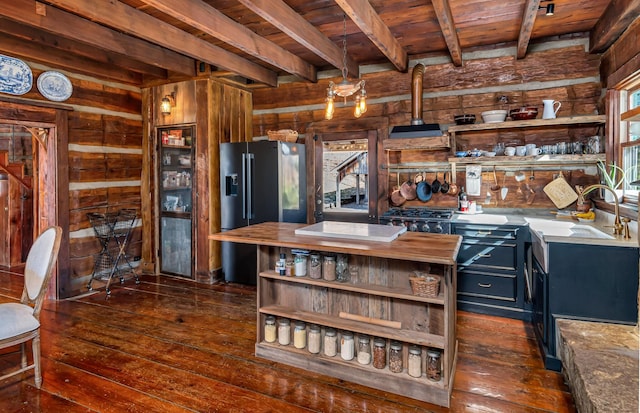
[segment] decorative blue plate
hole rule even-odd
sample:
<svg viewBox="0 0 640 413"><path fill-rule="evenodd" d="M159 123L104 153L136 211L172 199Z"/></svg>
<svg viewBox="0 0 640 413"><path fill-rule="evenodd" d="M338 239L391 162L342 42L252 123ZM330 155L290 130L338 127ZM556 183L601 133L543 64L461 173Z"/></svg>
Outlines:
<svg viewBox="0 0 640 413"><path fill-rule="evenodd" d="M65 101L71 96L73 89L71 81L62 73L54 71L46 71L39 75L37 82L38 89L44 97L52 101Z"/></svg>
<svg viewBox="0 0 640 413"><path fill-rule="evenodd" d="M33 75L31 70L27 64L18 59L0 54L0 92L15 95L22 95L26 93L31 89L33 82Z"/></svg>

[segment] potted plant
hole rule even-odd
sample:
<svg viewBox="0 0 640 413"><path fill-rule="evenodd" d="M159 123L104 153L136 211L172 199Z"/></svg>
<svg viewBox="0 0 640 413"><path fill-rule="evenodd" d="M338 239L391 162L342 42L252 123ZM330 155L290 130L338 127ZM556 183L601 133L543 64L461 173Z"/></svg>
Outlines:
<svg viewBox="0 0 640 413"><path fill-rule="evenodd" d="M613 163L608 165L608 170L606 164L602 161L598 161L598 167L601 173L605 185L612 189L617 195L618 201L622 201L623 193L622 186L626 175L624 170ZM606 202L614 202L613 195L610 191L604 191L604 198Z"/></svg>

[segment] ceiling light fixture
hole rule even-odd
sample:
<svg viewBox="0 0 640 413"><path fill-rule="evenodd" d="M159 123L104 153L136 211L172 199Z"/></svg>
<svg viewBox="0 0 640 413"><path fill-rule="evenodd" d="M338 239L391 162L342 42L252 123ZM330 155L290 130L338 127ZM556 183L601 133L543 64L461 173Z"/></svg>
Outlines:
<svg viewBox="0 0 640 413"><path fill-rule="evenodd" d="M358 118L367 111L365 84L364 79L354 83L347 81L347 59L346 36L346 14L343 14L343 65L342 70L343 80L339 83L330 82L327 91L325 114L325 120L332 120L335 108L334 99L338 96L343 97L346 105L346 98L355 94L355 99L354 116Z"/></svg>
<svg viewBox="0 0 640 413"><path fill-rule="evenodd" d="M549 3L548 5L544 6L539 6L539 9L546 9L545 15L547 16L551 16L554 15L555 4L553 3ZM548 1L546 0L541 0L544 1Z"/></svg>
<svg viewBox="0 0 640 413"><path fill-rule="evenodd" d="M161 113L164 115L170 115L171 113L171 108L176 105L175 104L175 92L171 92L173 93L166 95L162 98L160 107L161 109Z"/></svg>

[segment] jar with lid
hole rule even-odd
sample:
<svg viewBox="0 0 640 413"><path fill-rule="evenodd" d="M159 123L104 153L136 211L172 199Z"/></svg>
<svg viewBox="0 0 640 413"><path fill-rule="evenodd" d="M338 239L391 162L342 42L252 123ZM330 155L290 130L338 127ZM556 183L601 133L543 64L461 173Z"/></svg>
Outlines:
<svg viewBox="0 0 640 413"><path fill-rule="evenodd" d="M374 368L381 369L385 368L386 364L386 341L382 338L375 338L373 345L373 364L372 362Z"/></svg>
<svg viewBox="0 0 640 413"><path fill-rule="evenodd" d="M322 271L324 280L333 281L336 279L336 265L335 256L329 255L324 256L323 263L323 269Z"/></svg>
<svg viewBox="0 0 640 413"><path fill-rule="evenodd" d="M290 320L286 318L280 318L278 324L278 341L280 345L290 345Z"/></svg>
<svg viewBox="0 0 640 413"><path fill-rule="evenodd" d="M348 256L344 254L338 254L336 261L336 277L337 281L342 282L348 282L350 277L348 263Z"/></svg>
<svg viewBox="0 0 640 413"><path fill-rule="evenodd" d="M409 346L408 365L407 371L410 376L419 378L422 374L422 363L421 348L415 345Z"/></svg>
<svg viewBox="0 0 640 413"><path fill-rule="evenodd" d="M293 259L290 258L286 260L285 267L285 275L288 276L293 276L295 273L295 264Z"/></svg>
<svg viewBox="0 0 640 413"><path fill-rule="evenodd" d="M309 273L309 277L315 279L319 279L322 277L322 273L321 258L319 254L311 254L310 257Z"/></svg>
<svg viewBox="0 0 640 413"><path fill-rule="evenodd" d="M351 332L344 332L341 339L340 346L340 350L341 358L345 360L352 360L354 356L355 346L353 335Z"/></svg>
<svg viewBox="0 0 640 413"><path fill-rule="evenodd" d="M306 324L302 321L296 321L294 329L294 347L298 349L302 349L306 347Z"/></svg>
<svg viewBox="0 0 640 413"><path fill-rule="evenodd" d="M264 338L266 342L272 343L276 341L276 320L274 316L267 316L265 320L264 333Z"/></svg>
<svg viewBox="0 0 640 413"><path fill-rule="evenodd" d="M434 381L441 381L441 355L439 351L431 349L427 351L427 367L426 367L428 379Z"/></svg>
<svg viewBox="0 0 640 413"><path fill-rule="evenodd" d="M370 338L365 336L360 336L358 340L358 346L357 359L358 363L365 365L370 364L372 355L371 356Z"/></svg>
<svg viewBox="0 0 640 413"><path fill-rule="evenodd" d="M311 353L316 354L320 352L321 331L319 326L314 324L309 327L308 338L308 351Z"/></svg>
<svg viewBox="0 0 640 413"><path fill-rule="evenodd" d="M285 253L280 253L279 258L276 264L276 271L277 271L279 275L285 275L286 255Z"/></svg>
<svg viewBox="0 0 640 413"><path fill-rule="evenodd" d="M324 340L324 354L329 357L334 357L337 353L337 335L335 330L331 328L328 328L325 333Z"/></svg>
<svg viewBox="0 0 640 413"><path fill-rule="evenodd" d="M403 369L402 350L402 343L394 341L390 343L389 358L389 370L394 373L401 373Z"/></svg>
<svg viewBox="0 0 640 413"><path fill-rule="evenodd" d="M307 255L301 254L296 254L295 257L295 276L306 276L307 272Z"/></svg>

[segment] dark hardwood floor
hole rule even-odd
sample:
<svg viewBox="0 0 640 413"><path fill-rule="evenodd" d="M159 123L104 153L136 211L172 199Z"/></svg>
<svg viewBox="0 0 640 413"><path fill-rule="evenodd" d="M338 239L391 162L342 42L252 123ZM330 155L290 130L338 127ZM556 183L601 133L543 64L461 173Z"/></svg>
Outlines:
<svg viewBox="0 0 640 413"><path fill-rule="evenodd" d="M113 286L111 297L106 300L104 291L71 300L46 302L41 315L42 329L43 383L41 391L34 387L32 371L22 380L15 378L0 382L0 412L358 412L575 412L573 400L561 375L544 370L531 325L518 321L463 312L458 313L459 355L450 409L384 392L254 357L256 288L233 284L199 285L189 281L163 276L143 276L140 286L130 281ZM0 302L18 301L24 280L20 275L0 271ZM0 355L0 373L19 360L18 354L5 352Z"/></svg>

